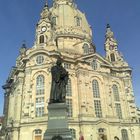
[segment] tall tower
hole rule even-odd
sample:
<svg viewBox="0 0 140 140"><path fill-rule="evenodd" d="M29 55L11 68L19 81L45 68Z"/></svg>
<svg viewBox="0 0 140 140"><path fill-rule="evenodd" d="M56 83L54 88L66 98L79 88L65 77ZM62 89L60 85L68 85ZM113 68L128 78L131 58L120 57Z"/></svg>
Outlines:
<svg viewBox="0 0 140 140"><path fill-rule="evenodd" d="M111 28L109 24L107 24L106 31L105 39L105 43L106 59L108 60L115 65L122 66L128 66L128 65L124 60L123 56L122 55L119 51L118 49L118 45L117 41L114 37L114 34L111 30Z"/></svg>
<svg viewBox="0 0 140 140"><path fill-rule="evenodd" d="M49 43L50 45L53 41L52 40L53 27L54 25L52 24L51 17L51 13L49 9L48 4L46 3L41 13L41 17L37 25L36 30L36 39L35 41L36 47L41 47L39 46L46 47Z"/></svg>

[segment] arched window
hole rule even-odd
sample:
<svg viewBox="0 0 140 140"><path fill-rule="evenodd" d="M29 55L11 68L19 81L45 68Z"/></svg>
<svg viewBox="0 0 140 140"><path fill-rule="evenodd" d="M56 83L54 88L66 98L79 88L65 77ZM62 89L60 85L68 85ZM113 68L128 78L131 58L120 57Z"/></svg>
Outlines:
<svg viewBox="0 0 140 140"><path fill-rule="evenodd" d="M84 44L83 46L84 54L89 54L89 48L88 44Z"/></svg>
<svg viewBox="0 0 140 140"><path fill-rule="evenodd" d="M114 96L114 101L120 101L119 92L117 85L113 85L112 88Z"/></svg>
<svg viewBox="0 0 140 140"><path fill-rule="evenodd" d="M36 135L41 134L42 134L42 130L40 129L35 129L35 133Z"/></svg>
<svg viewBox="0 0 140 140"><path fill-rule="evenodd" d="M97 80L93 80L92 84L93 92L93 97L96 98L100 98L100 94L98 81Z"/></svg>
<svg viewBox="0 0 140 140"><path fill-rule="evenodd" d="M35 140L42 140L42 130L38 129L37 128L34 132L35 138Z"/></svg>
<svg viewBox="0 0 140 140"><path fill-rule="evenodd" d="M42 117L44 114L44 102L45 98L44 100L44 96L45 90L44 92L45 88L44 87L45 83L45 79L43 75L39 75L36 79L36 117Z"/></svg>
<svg viewBox="0 0 140 140"><path fill-rule="evenodd" d="M128 133L126 129L122 129L121 132L122 136L122 140L129 140L128 135Z"/></svg>
<svg viewBox="0 0 140 140"><path fill-rule="evenodd" d="M81 18L80 17L76 17L76 26L81 26Z"/></svg>
<svg viewBox="0 0 140 140"><path fill-rule="evenodd" d="M98 129L99 139L106 140L107 140L106 129L102 128L100 128Z"/></svg>
<svg viewBox="0 0 140 140"><path fill-rule="evenodd" d="M72 92L71 83L71 79L68 79L68 84L66 86L66 96L72 96Z"/></svg>
<svg viewBox="0 0 140 140"><path fill-rule="evenodd" d="M95 60L93 60L92 65L93 70L97 70L98 64L97 66L97 61Z"/></svg>
<svg viewBox="0 0 140 140"><path fill-rule="evenodd" d="M100 133L104 133L105 128L104 130L104 128L99 128L98 131Z"/></svg>
<svg viewBox="0 0 140 140"><path fill-rule="evenodd" d="M44 82L45 79L43 75L39 75L36 80L36 95L40 95L44 94L44 84L45 80Z"/></svg>
<svg viewBox="0 0 140 140"><path fill-rule="evenodd" d="M45 42L44 35L41 35L39 38L39 43L44 43Z"/></svg>
<svg viewBox="0 0 140 140"><path fill-rule="evenodd" d="M56 17L52 17L52 21L53 25L56 25Z"/></svg>
<svg viewBox="0 0 140 140"><path fill-rule="evenodd" d="M110 56L111 57L111 61L114 62L115 60L115 56L113 52Z"/></svg>

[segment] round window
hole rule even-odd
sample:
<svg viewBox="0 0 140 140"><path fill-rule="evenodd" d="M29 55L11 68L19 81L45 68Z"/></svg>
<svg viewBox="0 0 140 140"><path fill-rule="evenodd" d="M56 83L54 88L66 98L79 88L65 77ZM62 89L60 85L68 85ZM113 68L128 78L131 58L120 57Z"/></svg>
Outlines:
<svg viewBox="0 0 140 140"><path fill-rule="evenodd" d="M44 57L42 55L38 55L40 56L37 56L36 61L37 64L39 65L43 63L44 61Z"/></svg>

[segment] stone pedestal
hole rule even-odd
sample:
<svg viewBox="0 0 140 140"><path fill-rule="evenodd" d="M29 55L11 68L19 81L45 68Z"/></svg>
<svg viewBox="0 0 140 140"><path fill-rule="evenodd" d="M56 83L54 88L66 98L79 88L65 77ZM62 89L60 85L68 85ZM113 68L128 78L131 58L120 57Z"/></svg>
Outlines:
<svg viewBox="0 0 140 140"><path fill-rule="evenodd" d="M65 103L52 103L54 104L49 104L48 107L48 127L44 135L44 139L42 140L72 140L71 132L70 131L68 127L67 109L67 107Z"/></svg>

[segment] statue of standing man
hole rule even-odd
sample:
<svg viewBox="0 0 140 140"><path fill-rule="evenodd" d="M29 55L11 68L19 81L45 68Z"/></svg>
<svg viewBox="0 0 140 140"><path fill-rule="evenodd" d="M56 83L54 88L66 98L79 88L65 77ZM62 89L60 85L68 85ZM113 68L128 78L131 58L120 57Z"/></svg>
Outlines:
<svg viewBox="0 0 140 140"><path fill-rule="evenodd" d="M49 101L50 105L52 103L63 103L65 102L66 94L66 86L68 82L68 72L63 68L62 63L62 59L60 58L58 58L56 64L56 65L51 68L52 80L51 90L50 97L50 103Z"/></svg>

